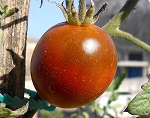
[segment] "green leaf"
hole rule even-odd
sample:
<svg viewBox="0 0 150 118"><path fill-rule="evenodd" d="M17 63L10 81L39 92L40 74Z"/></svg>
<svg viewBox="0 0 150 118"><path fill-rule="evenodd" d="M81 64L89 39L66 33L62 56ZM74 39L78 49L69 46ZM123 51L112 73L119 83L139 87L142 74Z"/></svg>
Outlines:
<svg viewBox="0 0 150 118"><path fill-rule="evenodd" d="M11 113L11 110L3 107L1 107L0 110L0 117L9 117Z"/></svg>
<svg viewBox="0 0 150 118"><path fill-rule="evenodd" d="M146 84L142 85L142 87L143 91L150 92L150 79Z"/></svg>
<svg viewBox="0 0 150 118"><path fill-rule="evenodd" d="M101 114L102 112L103 114L103 110L96 101L91 102L88 106L91 108L92 112L93 112L97 111L96 112Z"/></svg>
<svg viewBox="0 0 150 118"><path fill-rule="evenodd" d="M109 104L114 101L117 100L120 94L117 92L113 92L113 94L109 97L108 104Z"/></svg>
<svg viewBox="0 0 150 118"><path fill-rule="evenodd" d="M116 110L123 106L122 104L118 103L117 103L112 106L111 107L112 109Z"/></svg>
<svg viewBox="0 0 150 118"><path fill-rule="evenodd" d="M109 98L108 103L109 104L112 102L117 100L120 95L127 95L131 93L125 92L112 92L112 94Z"/></svg>
<svg viewBox="0 0 150 118"><path fill-rule="evenodd" d="M77 117L77 113L72 113L74 114L71 114L70 118L76 118Z"/></svg>
<svg viewBox="0 0 150 118"><path fill-rule="evenodd" d="M88 113L86 111L82 111L82 113L81 113L84 118L90 118Z"/></svg>
<svg viewBox="0 0 150 118"><path fill-rule="evenodd" d="M6 108L5 109L6 105L2 103L0 103L0 117L6 117L9 118L7 117L11 118L10 117L12 118L20 116L26 113L28 109L29 103L28 103L22 107L14 111L10 109Z"/></svg>
<svg viewBox="0 0 150 118"><path fill-rule="evenodd" d="M18 12L18 9L16 8L12 8L8 10L5 14L5 18L10 16L13 15L13 14Z"/></svg>
<svg viewBox="0 0 150 118"><path fill-rule="evenodd" d="M83 107L80 107L81 113L83 117L84 118L90 118L88 112L87 113Z"/></svg>
<svg viewBox="0 0 150 118"><path fill-rule="evenodd" d="M150 79L147 83L142 86L143 91L135 96L135 97L128 105L128 106L125 111L133 115L143 115L149 113L150 113Z"/></svg>
<svg viewBox="0 0 150 118"><path fill-rule="evenodd" d="M114 80L110 86L107 90L107 91L112 92L115 90L117 90L121 84L121 83L126 76L127 73L126 72L120 75L120 76L115 79Z"/></svg>

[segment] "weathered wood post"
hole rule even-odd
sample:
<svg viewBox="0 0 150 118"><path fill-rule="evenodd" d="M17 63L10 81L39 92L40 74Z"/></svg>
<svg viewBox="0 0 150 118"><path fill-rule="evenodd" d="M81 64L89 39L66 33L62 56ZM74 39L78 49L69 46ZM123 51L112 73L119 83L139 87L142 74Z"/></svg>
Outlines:
<svg viewBox="0 0 150 118"><path fill-rule="evenodd" d="M1 94L6 93L13 97L13 96L17 96L21 98L23 98L24 94L25 82L25 62L26 48L27 32L28 18L29 8L29 4L30 0L1 0L0 3L1 4L8 5L8 8L12 8L16 7L18 10L18 12L14 14L9 17L5 18L5 20L3 20L1 26L2 36L0 40L0 92L3 93Z"/></svg>

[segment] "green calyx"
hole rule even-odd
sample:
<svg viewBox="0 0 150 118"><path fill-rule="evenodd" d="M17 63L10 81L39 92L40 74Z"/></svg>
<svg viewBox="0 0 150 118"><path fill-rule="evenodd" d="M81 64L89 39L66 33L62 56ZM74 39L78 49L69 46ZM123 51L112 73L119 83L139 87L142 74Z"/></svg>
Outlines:
<svg viewBox="0 0 150 118"><path fill-rule="evenodd" d="M106 3L104 4L96 14L94 14L95 10L95 6L93 0L91 0L91 5L88 9L87 11L86 8L86 0L79 0L79 5L78 9L79 13L77 13L75 8L74 5L74 0L68 0L64 1L66 2L66 7L64 6L64 2L61 3L63 4L61 4L54 2L52 2L56 4L56 6L57 6L61 9L67 22L71 25L82 26L88 26L94 24L97 20L99 17L101 12L102 13L104 11L108 4Z"/></svg>

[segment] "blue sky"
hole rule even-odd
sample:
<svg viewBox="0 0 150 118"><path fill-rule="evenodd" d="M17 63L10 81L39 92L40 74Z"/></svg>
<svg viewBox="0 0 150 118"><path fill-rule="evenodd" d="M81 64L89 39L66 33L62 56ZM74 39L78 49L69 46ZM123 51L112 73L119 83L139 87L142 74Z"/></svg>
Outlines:
<svg viewBox="0 0 150 118"><path fill-rule="evenodd" d="M61 22L65 21L64 17L61 11L55 4L48 2L48 0L44 0L44 2L42 8L39 8L40 4L40 0L31 0L30 4L28 26L28 36L32 36L36 38L36 39L40 39L40 38L44 32L54 25L60 22ZM60 3L64 0L52 0L57 2ZM76 2L75 4L77 4Z"/></svg>

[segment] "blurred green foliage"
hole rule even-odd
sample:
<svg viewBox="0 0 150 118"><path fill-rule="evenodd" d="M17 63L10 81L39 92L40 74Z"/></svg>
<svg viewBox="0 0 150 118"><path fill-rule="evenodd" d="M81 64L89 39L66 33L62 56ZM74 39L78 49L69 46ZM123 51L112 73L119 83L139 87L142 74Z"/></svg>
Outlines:
<svg viewBox="0 0 150 118"><path fill-rule="evenodd" d="M38 118L63 118L64 117L63 112L59 109L57 109L51 112L44 110L39 110L38 113Z"/></svg>

